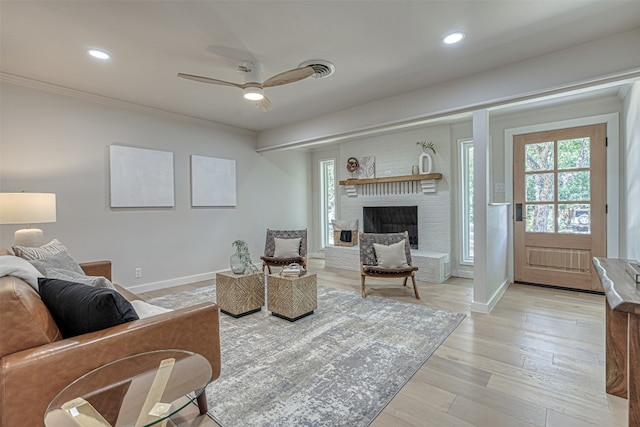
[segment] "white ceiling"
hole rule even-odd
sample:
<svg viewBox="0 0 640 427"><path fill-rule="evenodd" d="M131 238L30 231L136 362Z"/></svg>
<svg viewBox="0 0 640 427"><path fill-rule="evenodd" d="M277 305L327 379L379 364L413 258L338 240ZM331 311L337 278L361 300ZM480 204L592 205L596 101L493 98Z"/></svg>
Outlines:
<svg viewBox="0 0 640 427"><path fill-rule="evenodd" d="M0 0L0 72L255 131L267 130L506 65L640 27L640 1L587 0L523 1L400 1L329 1L325 0L291 1L22 1ZM310 79L265 90L274 105L272 112L260 112L237 88L203 84L175 77L178 71L242 83L243 77L234 69L245 59L253 58L263 63L265 78L295 67L305 60L322 59L335 63L336 73L327 79ZM444 47L440 37L453 30L462 30L468 35L461 45ZM93 60L86 53L87 48L103 48L113 55L107 63Z"/></svg>

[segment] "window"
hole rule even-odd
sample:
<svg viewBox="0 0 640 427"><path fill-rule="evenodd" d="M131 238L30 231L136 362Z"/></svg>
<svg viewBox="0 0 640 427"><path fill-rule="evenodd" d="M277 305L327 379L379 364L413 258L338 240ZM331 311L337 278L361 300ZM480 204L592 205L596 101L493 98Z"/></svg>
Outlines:
<svg viewBox="0 0 640 427"><path fill-rule="evenodd" d="M320 160L320 187L321 199L320 203L321 231L321 243L323 248L334 243L333 234L333 228L331 220L335 219L336 210L335 173L335 159Z"/></svg>
<svg viewBox="0 0 640 427"><path fill-rule="evenodd" d="M462 250L461 259L461 263L472 264L474 260L474 228L473 205L473 140L459 140L460 154L461 188L461 246Z"/></svg>

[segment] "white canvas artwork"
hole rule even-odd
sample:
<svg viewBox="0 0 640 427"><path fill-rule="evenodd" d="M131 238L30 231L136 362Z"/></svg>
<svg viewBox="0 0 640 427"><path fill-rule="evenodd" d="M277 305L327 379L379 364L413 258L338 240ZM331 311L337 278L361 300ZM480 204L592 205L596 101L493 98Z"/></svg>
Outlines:
<svg viewBox="0 0 640 427"><path fill-rule="evenodd" d="M174 167L173 153L164 151L137 148L118 145L110 145L109 149L110 155L110 206L114 208L143 207L174 207Z"/></svg>
<svg viewBox="0 0 640 427"><path fill-rule="evenodd" d="M375 156L366 156L358 159L359 163L359 167L355 173L356 175L355 177L359 179L375 178Z"/></svg>
<svg viewBox="0 0 640 427"><path fill-rule="evenodd" d="M236 206L236 161L233 160L191 155L191 169L192 207L231 206Z"/></svg>

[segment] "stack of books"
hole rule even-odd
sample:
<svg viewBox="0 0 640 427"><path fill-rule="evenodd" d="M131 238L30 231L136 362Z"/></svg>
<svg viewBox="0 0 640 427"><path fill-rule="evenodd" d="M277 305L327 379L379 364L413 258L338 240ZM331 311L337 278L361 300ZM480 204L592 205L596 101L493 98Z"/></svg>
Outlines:
<svg viewBox="0 0 640 427"><path fill-rule="evenodd" d="M302 270L300 268L296 268L286 267L281 271L281 276L286 277L299 277L301 274Z"/></svg>
<svg viewBox="0 0 640 427"><path fill-rule="evenodd" d="M626 271L632 278L636 283L640 283L640 265L636 262L628 262L626 263L625 264L625 269Z"/></svg>

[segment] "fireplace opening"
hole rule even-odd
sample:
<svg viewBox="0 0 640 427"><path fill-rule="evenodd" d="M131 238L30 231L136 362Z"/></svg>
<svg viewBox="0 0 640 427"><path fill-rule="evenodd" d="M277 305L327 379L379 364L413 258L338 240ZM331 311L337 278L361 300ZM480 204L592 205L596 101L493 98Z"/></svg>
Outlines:
<svg viewBox="0 0 640 427"><path fill-rule="evenodd" d="M363 229L365 233L391 233L408 231L410 244L411 249L418 249L418 219L417 206L383 206L381 207L363 207Z"/></svg>

